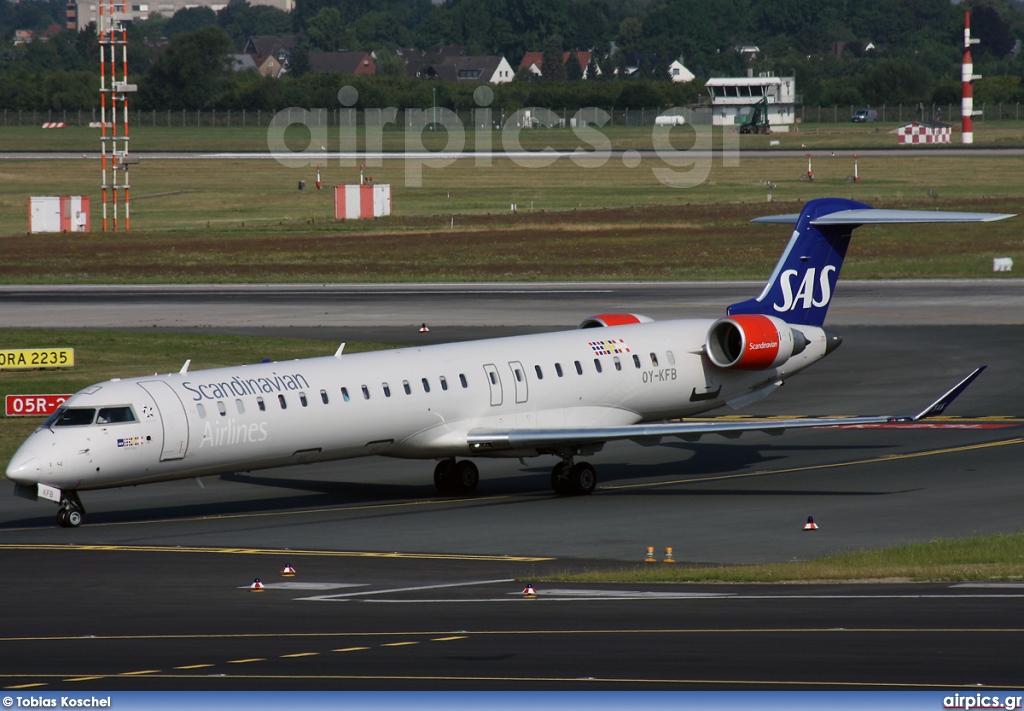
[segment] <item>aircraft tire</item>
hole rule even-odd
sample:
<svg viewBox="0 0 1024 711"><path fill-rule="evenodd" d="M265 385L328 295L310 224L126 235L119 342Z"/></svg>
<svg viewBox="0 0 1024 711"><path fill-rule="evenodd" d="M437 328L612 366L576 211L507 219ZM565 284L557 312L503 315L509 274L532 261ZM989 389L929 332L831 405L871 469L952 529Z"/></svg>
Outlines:
<svg viewBox="0 0 1024 711"><path fill-rule="evenodd" d="M475 490L479 481L479 472L477 467L471 460L463 460L456 463L451 472L451 477L454 488L453 493L464 495L471 495Z"/></svg>
<svg viewBox="0 0 1024 711"><path fill-rule="evenodd" d="M551 474L551 486L555 493L560 496L565 496L571 494L569 478L568 474L566 470L567 468L564 462L559 462L553 466Z"/></svg>
<svg viewBox="0 0 1024 711"><path fill-rule="evenodd" d="M587 495L593 492L596 487L596 471L594 467L587 462L580 462L575 464L569 472L568 481L571 493L575 495Z"/></svg>
<svg viewBox="0 0 1024 711"><path fill-rule="evenodd" d="M439 493L446 496L456 494L455 488L456 480L454 475L455 463L454 459L446 459L439 462L436 466L434 472L434 483Z"/></svg>

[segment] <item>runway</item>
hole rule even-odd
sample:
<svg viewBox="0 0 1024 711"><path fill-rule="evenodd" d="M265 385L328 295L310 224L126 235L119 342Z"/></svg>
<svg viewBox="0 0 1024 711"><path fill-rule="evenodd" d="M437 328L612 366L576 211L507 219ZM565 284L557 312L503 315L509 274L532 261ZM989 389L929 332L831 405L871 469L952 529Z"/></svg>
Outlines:
<svg viewBox="0 0 1024 711"><path fill-rule="evenodd" d="M549 461L482 461L478 497L448 500L435 494L430 463L367 459L210 479L83 494L89 522L78 530L58 529L49 505L0 496L0 559L12 574L3 589L9 615L0 638L0 685L54 690L217 689L614 689L943 688L961 684L1020 688L1018 649L1024 640L1023 585L644 586L537 583L537 599L522 598L523 584L571 571L640 564L648 547L673 548L676 560L710 565L786 561L941 537L1020 530L1020 463L1024 455L1021 282L992 280L983 283L842 283L829 316L845 339L842 348L743 414L823 415L915 412L978 364L990 367L934 428L802 431L658 446L613 445L593 457L600 488L590 497L562 499L549 493ZM3 327L30 322L38 327L100 326L80 319L188 329L264 332L409 343L420 320L431 323L430 338L462 338L575 325L585 316L612 311L712 316L759 285L610 285L315 287L106 290L0 289ZM800 529L808 514L821 526L811 534ZM247 590L257 576L269 586L262 594ZM279 577L286 562L298 569L296 578Z"/></svg>

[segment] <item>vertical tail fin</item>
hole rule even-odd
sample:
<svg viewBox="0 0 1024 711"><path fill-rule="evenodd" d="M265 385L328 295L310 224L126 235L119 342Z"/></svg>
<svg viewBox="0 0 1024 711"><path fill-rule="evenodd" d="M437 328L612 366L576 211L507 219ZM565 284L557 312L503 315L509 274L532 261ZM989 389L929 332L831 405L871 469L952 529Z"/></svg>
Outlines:
<svg viewBox="0 0 1024 711"><path fill-rule="evenodd" d="M797 222L792 237L761 294L756 298L734 304L728 308L728 314L759 314L776 316L790 323L805 324L819 326L823 324L855 224L844 223L835 225L817 225L812 222L826 215L847 210L872 209L868 205L851 200L838 198L823 198L809 201L798 216L786 215L773 218L757 218L756 222Z"/></svg>

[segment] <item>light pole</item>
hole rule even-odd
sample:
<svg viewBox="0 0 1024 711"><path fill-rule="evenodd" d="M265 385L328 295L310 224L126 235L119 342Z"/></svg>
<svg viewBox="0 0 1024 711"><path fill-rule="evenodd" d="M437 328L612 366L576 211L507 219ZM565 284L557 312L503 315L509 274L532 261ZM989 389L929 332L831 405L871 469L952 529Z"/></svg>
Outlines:
<svg viewBox="0 0 1024 711"><path fill-rule="evenodd" d="M432 94L433 97L432 102L432 116L431 131L435 130L436 118L436 87L432 87Z"/></svg>

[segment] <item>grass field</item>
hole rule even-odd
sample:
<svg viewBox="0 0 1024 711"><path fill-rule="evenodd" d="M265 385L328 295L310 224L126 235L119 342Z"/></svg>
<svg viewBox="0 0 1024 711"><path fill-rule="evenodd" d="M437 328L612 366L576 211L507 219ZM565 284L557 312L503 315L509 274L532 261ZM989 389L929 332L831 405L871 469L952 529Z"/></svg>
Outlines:
<svg viewBox="0 0 1024 711"><path fill-rule="evenodd" d="M846 582L898 582L1024 580L1024 533L1013 534L945 540L908 544L877 550L842 554L806 561L771 565L697 568L681 565L643 564L616 572L603 571L551 577L552 580L578 582L643 582L764 583L841 581Z"/></svg>
<svg viewBox="0 0 1024 711"><path fill-rule="evenodd" d="M805 181L805 158L741 158L739 167L727 167L716 157L693 187L669 187L656 173L672 169L659 159L644 159L631 168L617 158L597 167L562 159L543 167L498 158L485 165L470 157L445 167L422 167L422 185L410 185L407 164L390 160L365 171L377 182L393 185L393 217L369 221L334 221L332 190L315 191L316 168L289 168L271 160L145 160L132 170L131 233L125 233L123 208L118 233L102 233L96 160L0 161L0 240L5 258L0 265L0 282L13 283L456 280L705 279L762 278L768 272L789 231L746 224L757 215L797 211L807 199L831 195L858 199L880 207L1020 212L1024 193L1024 159L1013 157L899 157L859 159L860 182L851 182L853 156L840 152L814 159L815 182ZM992 257L1010 257L1024 264L1024 238L1017 219L989 225L947 228L861 228L846 274L869 278L990 276ZM58 193L91 195L93 231L90 235L27 235L27 196ZM358 181L358 169L327 163L320 169L325 185Z"/></svg>

